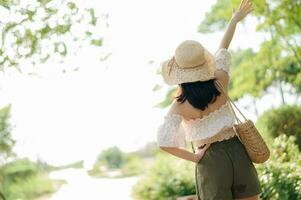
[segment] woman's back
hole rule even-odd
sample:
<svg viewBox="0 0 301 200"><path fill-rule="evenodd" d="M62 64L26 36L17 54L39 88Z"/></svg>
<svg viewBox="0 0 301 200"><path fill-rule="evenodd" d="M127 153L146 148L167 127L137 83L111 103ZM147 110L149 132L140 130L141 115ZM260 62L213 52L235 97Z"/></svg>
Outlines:
<svg viewBox="0 0 301 200"><path fill-rule="evenodd" d="M221 93L220 95L216 97L216 99L213 103L209 103L207 108L205 110L201 110L194 107L187 101L184 102L183 105L179 105L183 107L181 110L182 110L182 115L186 121L197 120L195 119L200 120L205 118L212 114L213 112L217 112L224 107L227 101L227 98L223 92L217 87L217 88ZM218 80L218 81L222 82L219 80ZM223 86L224 88L226 87L224 86Z"/></svg>
<svg viewBox="0 0 301 200"><path fill-rule="evenodd" d="M187 101L186 102L183 109L182 120L182 126L184 130L185 134L185 140L190 141L198 141L198 143L205 143L205 142L221 140L231 137L235 132L234 130L228 131L233 128L235 121L235 117L232 110L231 111L231 106L227 98L222 91L216 98L216 99L213 103L209 103L207 108L205 110L201 110L194 107Z"/></svg>

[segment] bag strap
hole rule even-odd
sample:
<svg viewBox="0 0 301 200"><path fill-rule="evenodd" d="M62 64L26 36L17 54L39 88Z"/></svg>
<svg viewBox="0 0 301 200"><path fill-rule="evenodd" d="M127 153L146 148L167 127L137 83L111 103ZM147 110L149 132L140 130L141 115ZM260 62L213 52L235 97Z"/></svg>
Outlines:
<svg viewBox="0 0 301 200"><path fill-rule="evenodd" d="M245 120L246 122L247 120L246 118L239 109L231 99L225 91L224 88L220 82L216 79L216 81L219 87L226 96L230 102L230 106L235 116L235 118L236 118L238 122L242 123L239 119L235 113L235 112L232 106L231 107L231 102L243 117Z"/></svg>
<svg viewBox="0 0 301 200"><path fill-rule="evenodd" d="M195 181L195 185L196 195L198 198L199 200L200 198L199 194L198 179L197 172L198 168L197 164L195 164L195 176L194 174ZM191 140L191 144L193 152L194 153L195 153L195 149L192 141Z"/></svg>
<svg viewBox="0 0 301 200"><path fill-rule="evenodd" d="M191 140L191 144L192 148L194 154L195 152L194 146L192 141Z"/></svg>

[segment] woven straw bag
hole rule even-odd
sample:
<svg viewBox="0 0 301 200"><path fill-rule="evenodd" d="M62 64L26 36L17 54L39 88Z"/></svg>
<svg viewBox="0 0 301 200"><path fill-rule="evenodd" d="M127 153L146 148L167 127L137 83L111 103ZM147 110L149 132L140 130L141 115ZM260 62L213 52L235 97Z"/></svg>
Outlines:
<svg viewBox="0 0 301 200"><path fill-rule="evenodd" d="M252 121L250 119L246 119L246 118L241 112L231 99L224 90L222 85L217 79L216 81L219 87L222 91L227 97L230 102L230 105L233 104L243 117L245 121L241 122L235 113L235 112L232 106L230 106L233 113L237 121L237 124L234 124L234 127L237 133L238 133L238 137L244 146L252 162L257 163L263 163L268 160L268 159L270 155L270 151L264 140Z"/></svg>

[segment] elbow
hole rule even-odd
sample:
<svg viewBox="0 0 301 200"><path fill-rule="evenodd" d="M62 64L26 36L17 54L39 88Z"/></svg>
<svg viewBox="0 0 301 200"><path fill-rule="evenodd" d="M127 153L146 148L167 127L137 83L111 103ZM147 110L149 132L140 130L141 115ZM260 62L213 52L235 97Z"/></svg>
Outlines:
<svg viewBox="0 0 301 200"><path fill-rule="evenodd" d="M159 146L160 149L164 151L166 151L166 150L168 147L163 146Z"/></svg>
<svg viewBox="0 0 301 200"><path fill-rule="evenodd" d="M163 151L168 152L168 148L170 147L163 146L159 146L159 149Z"/></svg>

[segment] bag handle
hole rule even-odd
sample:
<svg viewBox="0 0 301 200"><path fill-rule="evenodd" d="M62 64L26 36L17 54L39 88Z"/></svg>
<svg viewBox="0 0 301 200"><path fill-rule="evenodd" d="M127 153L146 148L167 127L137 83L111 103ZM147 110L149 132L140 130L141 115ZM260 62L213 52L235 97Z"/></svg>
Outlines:
<svg viewBox="0 0 301 200"><path fill-rule="evenodd" d="M219 87L226 96L230 102L230 106L233 113L234 113L235 117L236 118L238 122L242 123L237 116L231 104L231 102L240 113L243 117L245 120L246 122L247 120L246 118L239 109L231 99L225 91L224 88L220 82L216 79L216 81Z"/></svg>

